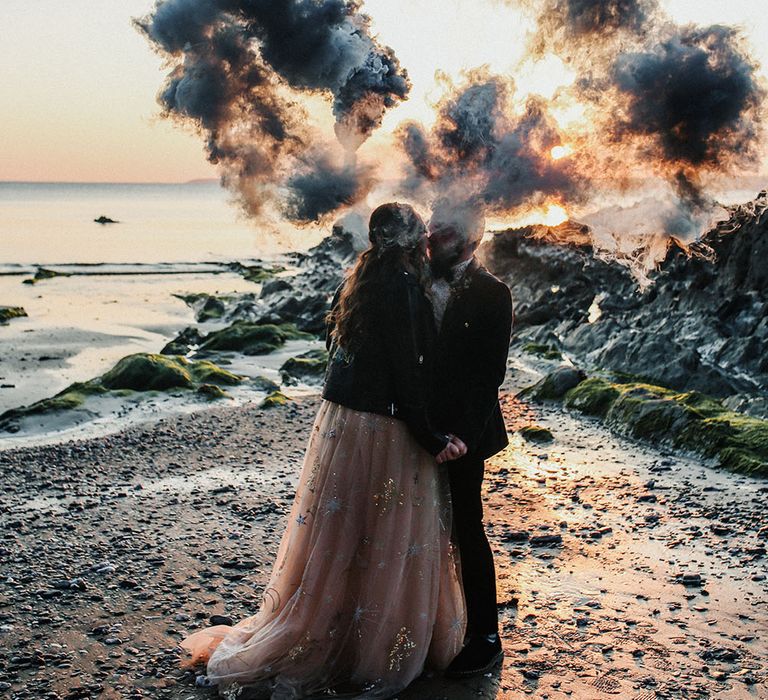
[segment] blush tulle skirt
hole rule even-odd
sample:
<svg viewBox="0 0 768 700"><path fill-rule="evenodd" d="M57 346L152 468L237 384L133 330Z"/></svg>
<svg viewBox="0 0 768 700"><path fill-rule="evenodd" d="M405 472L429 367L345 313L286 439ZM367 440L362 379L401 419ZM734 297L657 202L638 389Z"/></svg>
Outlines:
<svg viewBox="0 0 768 700"><path fill-rule="evenodd" d="M220 695L234 698L258 688L273 700L308 697L340 684L355 687L360 698L387 698L409 685L427 667L444 669L461 648L467 621L456 552L451 542L451 507L447 473L413 438L402 421L390 417L353 410L324 399L317 414L307 448L297 490L270 579L257 612L232 626L220 625L196 631L180 643L186 653L181 666L206 665L204 682L218 687Z"/></svg>

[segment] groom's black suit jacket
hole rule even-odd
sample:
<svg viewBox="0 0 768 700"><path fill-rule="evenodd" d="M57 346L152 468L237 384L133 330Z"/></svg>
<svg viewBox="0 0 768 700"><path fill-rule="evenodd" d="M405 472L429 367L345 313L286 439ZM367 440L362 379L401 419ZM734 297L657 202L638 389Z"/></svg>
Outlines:
<svg viewBox="0 0 768 700"><path fill-rule="evenodd" d="M513 319L513 309L510 289L473 258L462 279L452 293L444 314L437 341L434 375L432 414L434 424L462 439L468 447L467 456L483 460L502 450L509 442L498 399L498 390L504 379Z"/></svg>

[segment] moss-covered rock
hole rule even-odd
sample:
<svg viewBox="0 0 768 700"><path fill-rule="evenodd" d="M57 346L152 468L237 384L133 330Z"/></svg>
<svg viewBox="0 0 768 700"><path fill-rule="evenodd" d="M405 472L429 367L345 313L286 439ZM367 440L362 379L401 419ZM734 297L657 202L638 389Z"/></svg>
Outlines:
<svg viewBox="0 0 768 700"><path fill-rule="evenodd" d="M612 403L618 398L620 392L609 381L599 378L588 378L566 392L564 396L564 402L567 407L576 409L585 414L599 416L605 416Z"/></svg>
<svg viewBox="0 0 768 700"><path fill-rule="evenodd" d="M582 370L571 367L559 367L535 384L522 390L518 395L524 398L530 398L538 400L552 400L562 398L568 391L586 379L586 375Z"/></svg>
<svg viewBox="0 0 768 700"><path fill-rule="evenodd" d="M260 405L260 408L267 409L285 405L291 401L291 399L280 391L274 391L265 398Z"/></svg>
<svg viewBox="0 0 768 700"><path fill-rule="evenodd" d="M186 360L190 372L194 382L199 383L209 383L221 385L236 385L241 383L243 378L233 373L218 366L212 362L207 360L202 360L190 361ZM178 358L184 361L185 358Z"/></svg>
<svg viewBox="0 0 768 700"><path fill-rule="evenodd" d="M265 265L259 264L247 266L238 262L230 264L230 268L242 275L244 279L254 282L259 283L263 282L272 278L279 273L285 271L285 267L278 265Z"/></svg>
<svg viewBox="0 0 768 700"><path fill-rule="evenodd" d="M722 465L739 472L768 475L768 421L723 409L719 414L703 418L700 423L682 435L679 440L681 445L712 456L716 456Z"/></svg>
<svg viewBox="0 0 768 700"><path fill-rule="evenodd" d="M105 395L120 397L128 395L135 391L139 392L178 389L196 390L210 398L218 398L227 395L218 385L232 386L242 382L243 378L219 367L213 363L205 360L192 361L180 356L168 356L146 353L137 353L123 358L112 368L102 375L88 381L72 384L54 396L34 403L7 411L0 416L0 430L8 430L24 416L59 411L81 407L88 396ZM276 387L275 383L269 383L269 388Z"/></svg>
<svg viewBox="0 0 768 700"><path fill-rule="evenodd" d="M101 384L108 389L129 389L137 391L164 390L172 388L193 388L198 384L205 383L229 385L240 384L242 378L206 360L191 361L181 356L171 356L149 353L137 353L123 358L111 369L100 377Z"/></svg>
<svg viewBox="0 0 768 700"><path fill-rule="evenodd" d="M540 343L530 342L523 345L522 350L527 353L536 355L545 359L554 360L562 360L562 354L556 347Z"/></svg>
<svg viewBox="0 0 768 700"><path fill-rule="evenodd" d="M299 331L293 324L258 324L240 320L235 322L226 328L208 334L200 345L200 349L206 351L217 350L227 350L238 351L247 355L258 355L269 354L283 345L287 340L300 339L308 340L314 338L310 334Z"/></svg>
<svg viewBox="0 0 768 700"><path fill-rule="evenodd" d="M692 391L678 394L675 394L675 399L693 410L703 418L708 418L722 415L724 410L724 405L718 400L696 391Z"/></svg>
<svg viewBox="0 0 768 700"><path fill-rule="evenodd" d="M675 399L674 392L657 387L642 385L626 385L612 404L605 415L607 423L616 430L638 438L654 438L669 442L674 441L674 437L690 426L691 422L699 418L693 410Z"/></svg>
<svg viewBox="0 0 768 700"><path fill-rule="evenodd" d="M671 389L642 382L615 383L601 378L588 378L565 392L563 400L566 406L588 414L602 417L611 428L620 433L637 438L665 444L715 459L719 465L728 469L753 475L768 476L768 421L729 410L718 400L696 391L680 393ZM556 398L557 391L550 387L561 385L555 371L522 394L535 398Z"/></svg>
<svg viewBox="0 0 768 700"><path fill-rule="evenodd" d="M108 391L96 380L74 383L52 397L46 398L25 406L10 409L0 414L0 430L8 430L20 419L27 416L78 408L82 406L88 396L104 394Z"/></svg>
<svg viewBox="0 0 768 700"><path fill-rule="evenodd" d="M230 395L219 386L215 384L201 384L196 391L199 394L210 400L214 400L222 398L231 398Z"/></svg>
<svg viewBox="0 0 768 700"><path fill-rule="evenodd" d="M324 349L313 349L295 357L289 358L280 368L280 372L284 384L295 384L301 381L309 383L321 381L324 377L328 359L328 352Z"/></svg>
<svg viewBox="0 0 768 700"><path fill-rule="evenodd" d="M123 358L112 368L101 377L101 382L107 389L131 389L137 391L164 390L172 388L191 388L193 383L192 377L188 367L189 362L180 356L167 356L158 354L136 353Z"/></svg>
<svg viewBox="0 0 768 700"><path fill-rule="evenodd" d="M518 432L526 441L540 444L552 442L554 437L549 429L536 425L527 425L520 428Z"/></svg>
<svg viewBox="0 0 768 700"><path fill-rule="evenodd" d="M0 324L7 323L10 319L29 316L28 315L23 307L11 306L0 306Z"/></svg>

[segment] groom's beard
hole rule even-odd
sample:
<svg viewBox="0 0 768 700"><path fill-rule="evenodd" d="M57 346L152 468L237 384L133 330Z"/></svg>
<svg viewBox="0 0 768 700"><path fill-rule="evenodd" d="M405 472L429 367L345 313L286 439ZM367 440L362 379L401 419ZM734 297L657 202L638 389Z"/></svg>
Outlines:
<svg viewBox="0 0 768 700"><path fill-rule="evenodd" d="M446 254L436 255L430 259L430 269L433 277L437 279L444 279L450 282L453 280L453 268L459 263L461 256L461 250L450 251Z"/></svg>

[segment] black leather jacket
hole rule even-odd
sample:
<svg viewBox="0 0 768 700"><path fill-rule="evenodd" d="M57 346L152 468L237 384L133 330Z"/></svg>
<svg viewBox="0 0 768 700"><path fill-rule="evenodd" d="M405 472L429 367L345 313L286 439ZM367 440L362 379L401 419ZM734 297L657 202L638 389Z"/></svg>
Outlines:
<svg viewBox="0 0 768 700"><path fill-rule="evenodd" d="M356 410L392 416L404 421L420 445L434 456L441 452L449 441L447 435L436 431L430 422L427 412L431 382L436 333L431 306L413 275L403 270L392 282L378 300L376 322L372 326L372 331L355 353L350 356L332 340L331 328L327 328L326 343L330 355L322 394L323 398ZM334 309L338 301L341 286L337 291L332 304Z"/></svg>

